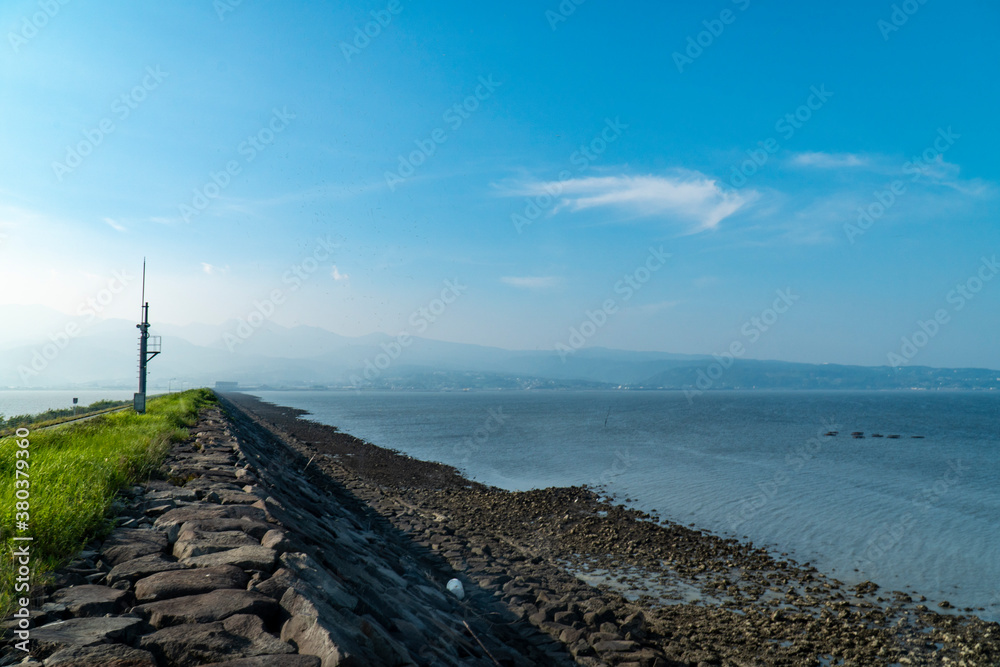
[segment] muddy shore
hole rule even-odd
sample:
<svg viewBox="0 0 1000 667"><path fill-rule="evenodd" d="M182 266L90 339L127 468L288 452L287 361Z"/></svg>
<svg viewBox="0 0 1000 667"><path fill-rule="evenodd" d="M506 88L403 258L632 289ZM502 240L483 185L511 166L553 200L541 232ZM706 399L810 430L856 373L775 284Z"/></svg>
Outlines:
<svg viewBox="0 0 1000 667"><path fill-rule="evenodd" d="M780 559L752 545L721 538L617 505L587 488L572 487L513 493L469 481L449 466L416 460L302 418L303 411L269 404L244 394L225 394L221 402L235 425L265 429L306 459L313 475L343 487L417 544L448 563L467 585L493 594L516 618L529 623L562 645L578 664L693 665L879 665L1000 664L1000 624L985 622L971 615L941 615L904 592L880 590L869 582L850 588L808 565Z"/></svg>

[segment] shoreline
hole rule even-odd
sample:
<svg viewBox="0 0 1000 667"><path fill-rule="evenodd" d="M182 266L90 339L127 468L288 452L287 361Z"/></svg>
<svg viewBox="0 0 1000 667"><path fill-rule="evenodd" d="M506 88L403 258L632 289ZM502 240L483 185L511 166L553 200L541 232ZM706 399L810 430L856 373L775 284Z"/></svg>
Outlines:
<svg viewBox="0 0 1000 667"><path fill-rule="evenodd" d="M452 535L469 544L487 542L502 564L554 568L570 581L579 581L569 573L612 573L617 585L592 587L626 615L614 614L619 622L640 612L645 621L642 633L630 633L643 648L662 651L667 658L683 663L776 664L820 664L819 658L859 660L866 664L890 664L905 656L914 664L938 664L945 656L972 664L994 664L1000 657L1000 625L969 616L937 614L902 592L882 591L868 581L851 588L809 566L775 558L766 550L692 529L605 501L591 490L575 487L511 493L468 480L450 466L422 461L362 441L332 427L301 419L305 411L269 404L245 393L221 396L305 456L319 468L346 483L355 495L373 506L398 528L414 534L414 522L401 518L398 507L406 507L412 515L430 516L432 525L417 522L424 533ZM501 594L514 611L561 638L567 629L525 595ZM461 549L446 553L458 571L465 562ZM615 590L631 589L630 600ZM720 635L734 639L720 647ZM687 628L682 639L675 631L678 627Z"/></svg>

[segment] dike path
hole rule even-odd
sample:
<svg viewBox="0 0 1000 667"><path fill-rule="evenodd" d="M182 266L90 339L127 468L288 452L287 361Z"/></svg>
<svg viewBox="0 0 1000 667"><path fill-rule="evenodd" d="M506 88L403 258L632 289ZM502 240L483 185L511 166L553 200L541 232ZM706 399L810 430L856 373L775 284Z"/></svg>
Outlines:
<svg viewBox="0 0 1000 667"><path fill-rule="evenodd" d="M709 535L612 504L586 488L571 488L512 493L470 482L449 466L419 461L300 418L301 411L266 404L249 395L223 394L218 407L204 410L189 439L173 448L162 468L162 478L130 489L116 529L58 573L34 612L30 656L7 649L0 657L0 665L144 667L223 665L230 667L321 667L375 665L564 665L646 667L749 665L1000 664L1000 626L971 616L936 614L902 592L881 592L871 582L849 589L805 564L776 560L762 549ZM452 578L464 584L461 600L445 588Z"/></svg>

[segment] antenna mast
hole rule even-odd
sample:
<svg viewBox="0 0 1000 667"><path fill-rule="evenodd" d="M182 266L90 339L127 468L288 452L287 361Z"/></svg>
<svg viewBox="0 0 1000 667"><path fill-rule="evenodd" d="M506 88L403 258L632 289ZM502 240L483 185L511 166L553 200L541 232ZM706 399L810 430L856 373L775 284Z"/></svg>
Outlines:
<svg viewBox="0 0 1000 667"><path fill-rule="evenodd" d="M144 257L141 305L141 322L136 326L140 330L139 349L139 390L134 396L134 408L137 413L141 414L145 413L147 362L161 352L161 342L159 336L150 337L148 332L149 328L148 312L149 304L145 300L145 285L146 261Z"/></svg>

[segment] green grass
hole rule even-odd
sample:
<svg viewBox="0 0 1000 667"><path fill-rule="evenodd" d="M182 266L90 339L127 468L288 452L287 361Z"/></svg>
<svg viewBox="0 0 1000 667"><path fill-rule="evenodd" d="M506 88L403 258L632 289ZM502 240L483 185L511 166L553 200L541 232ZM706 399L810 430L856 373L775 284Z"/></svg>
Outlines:
<svg viewBox="0 0 1000 667"><path fill-rule="evenodd" d="M5 616L11 608L14 579L12 556L14 535L30 535L32 575L37 584L47 573L61 566L91 540L110 530L114 513L112 507L118 492L149 477L158 469L172 442L188 438L188 427L196 422L198 410L216 400L209 390L199 389L149 399L145 416L128 410L111 413L62 428L31 432L27 472L30 485L29 531L15 533L17 504L15 486L18 437L0 438L0 611Z"/></svg>

